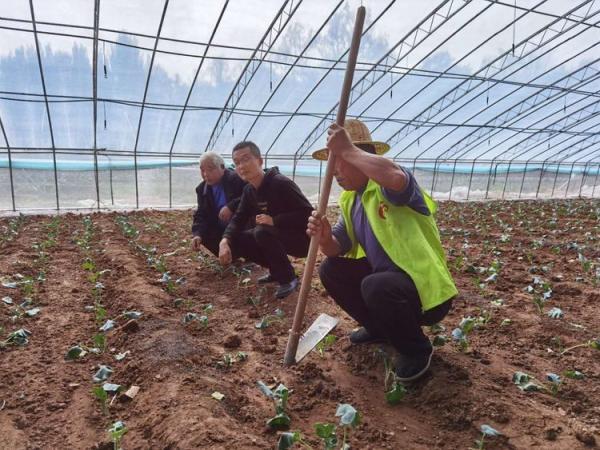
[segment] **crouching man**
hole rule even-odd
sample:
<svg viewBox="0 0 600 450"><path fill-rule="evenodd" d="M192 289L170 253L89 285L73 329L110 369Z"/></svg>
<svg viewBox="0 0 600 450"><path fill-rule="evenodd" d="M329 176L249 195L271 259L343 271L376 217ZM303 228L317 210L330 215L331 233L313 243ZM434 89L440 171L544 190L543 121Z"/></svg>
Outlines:
<svg viewBox="0 0 600 450"><path fill-rule="evenodd" d="M242 179L248 183L244 189L239 207L224 232L219 249L219 258L223 265L230 264L233 258L241 257L254 262L268 269L269 273L258 280L259 283L277 282L276 298L284 298L294 291L299 283L287 255L306 257L310 240L306 234L306 223L313 209L309 202L295 183L280 173L276 167L263 171L263 162L259 148L253 142L247 141L238 144L233 148L232 156L237 172Z"/></svg>
<svg viewBox="0 0 600 450"><path fill-rule="evenodd" d="M351 343L360 344L387 341L398 351L394 361L396 374L400 381L412 381L423 375L430 366L433 348L420 327L439 322L448 313L457 290L448 269L434 218L436 204L417 184L412 174L380 155L389 150L388 144L372 141L367 127L359 120L348 120L343 128L333 123L328 132L327 147L312 154L317 159L327 159L329 150L336 156L334 174L339 185L344 189L339 200L341 215L333 230L326 218L318 218L316 211L309 220L307 230L308 235L320 235L320 250L328 257L320 264L320 276L322 283L335 302L362 326L350 334Z"/></svg>
<svg viewBox="0 0 600 450"><path fill-rule="evenodd" d="M210 151L203 154L200 159L200 170L203 181L196 188L198 207L193 217L192 232L192 249L199 252L202 244L217 257L219 253L219 245L224 231L239 204L245 183L233 170L225 168L224 160L219 154Z"/></svg>

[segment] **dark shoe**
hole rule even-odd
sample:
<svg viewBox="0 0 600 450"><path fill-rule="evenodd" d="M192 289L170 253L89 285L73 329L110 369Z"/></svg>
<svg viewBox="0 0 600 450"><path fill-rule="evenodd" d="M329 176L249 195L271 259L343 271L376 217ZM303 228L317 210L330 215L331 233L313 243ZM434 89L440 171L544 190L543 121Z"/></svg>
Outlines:
<svg viewBox="0 0 600 450"><path fill-rule="evenodd" d="M262 276L257 279L257 283L260 284L264 284L271 283L276 281L269 272L268 274Z"/></svg>
<svg viewBox="0 0 600 450"><path fill-rule="evenodd" d="M433 347L431 351L422 355L414 356L410 356L398 354L395 359L395 371L398 381L405 382L413 381L419 378L426 373L430 366L431 360L433 353Z"/></svg>
<svg viewBox="0 0 600 450"><path fill-rule="evenodd" d="M351 332L349 337L352 344L361 344L380 343L385 342L385 339L375 336L369 333L365 327L361 327Z"/></svg>
<svg viewBox="0 0 600 450"><path fill-rule="evenodd" d="M297 288L298 284L298 280L299 279L295 278L293 280L288 283L280 283L278 288L274 296L278 299L282 299L286 297L290 294Z"/></svg>

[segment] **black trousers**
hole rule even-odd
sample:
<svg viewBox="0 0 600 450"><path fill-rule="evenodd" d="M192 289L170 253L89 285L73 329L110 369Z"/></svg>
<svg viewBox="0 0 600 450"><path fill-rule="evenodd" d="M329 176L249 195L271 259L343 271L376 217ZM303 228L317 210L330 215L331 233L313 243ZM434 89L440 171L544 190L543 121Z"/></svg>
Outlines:
<svg viewBox="0 0 600 450"><path fill-rule="evenodd" d="M374 336L386 339L402 354L409 356L417 356L431 351L431 343L422 331L421 326L434 324L443 319L451 308L452 299L423 313L417 290L411 278L403 271L374 273L366 258L355 259L336 257L325 259L320 266L320 278L325 288L338 305Z"/></svg>
<svg viewBox="0 0 600 450"><path fill-rule="evenodd" d="M264 267L268 268L274 280L280 283L288 283L297 277L287 255L298 257L306 257L310 241L304 230L283 230L267 225L257 225L256 227L244 231L232 238L231 250L234 258L242 257Z"/></svg>
<svg viewBox="0 0 600 450"><path fill-rule="evenodd" d="M225 227L211 227L206 234L202 236L202 245L206 248L213 254L218 257L219 253L219 244L222 238Z"/></svg>

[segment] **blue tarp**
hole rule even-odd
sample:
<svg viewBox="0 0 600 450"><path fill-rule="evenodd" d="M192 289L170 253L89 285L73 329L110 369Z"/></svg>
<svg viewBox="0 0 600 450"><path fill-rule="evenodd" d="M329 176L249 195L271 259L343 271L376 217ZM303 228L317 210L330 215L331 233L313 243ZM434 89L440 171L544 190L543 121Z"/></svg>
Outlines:
<svg viewBox="0 0 600 450"><path fill-rule="evenodd" d="M578 166L571 167L570 163L543 165L539 163L525 165L521 163L517 164L477 164L474 168L472 164L464 163L454 164L444 163L436 165L432 163L417 163L414 168L418 170L430 172L435 171L439 173L473 174L498 174L532 172L543 169L547 172L565 174L573 173L577 174L596 175L600 174L600 165ZM184 166L193 166L198 164L198 159L174 159L170 162L166 159L159 159L149 160L145 159L137 162L138 169L166 168L170 164L177 167ZM53 160L24 159L12 158L13 169L47 170L54 170ZM61 171L91 171L95 169L93 160L58 160L57 169ZM98 170L134 170L134 159L110 161L100 156L98 163ZM318 166L299 164L295 173L299 176L319 176L320 171ZM293 171L293 165L279 165L280 172L290 175ZM0 161L0 168L9 168L8 159L3 157ZM413 163L406 163L405 167L413 169ZM323 165L322 176L326 172Z"/></svg>

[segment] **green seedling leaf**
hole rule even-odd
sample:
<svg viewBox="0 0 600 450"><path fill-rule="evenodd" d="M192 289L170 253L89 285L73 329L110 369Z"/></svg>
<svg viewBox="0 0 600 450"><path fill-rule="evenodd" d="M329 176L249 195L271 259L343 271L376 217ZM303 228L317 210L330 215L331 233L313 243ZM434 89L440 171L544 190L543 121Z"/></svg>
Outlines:
<svg viewBox="0 0 600 450"><path fill-rule="evenodd" d="M432 345L436 347L440 347L446 344L448 339L447 338L445 335L435 335L432 341Z"/></svg>
<svg viewBox="0 0 600 450"><path fill-rule="evenodd" d="M31 332L24 328L15 331L9 334L6 341L5 340L6 344L25 345L29 342L29 337L31 334Z"/></svg>
<svg viewBox="0 0 600 450"><path fill-rule="evenodd" d="M481 432L486 436L494 437L495 436L500 436L503 434L492 427L486 424L482 424L480 428Z"/></svg>
<svg viewBox="0 0 600 450"><path fill-rule="evenodd" d="M128 431L125 425L122 421L116 421L108 430L112 440L115 445L115 450L120 450L120 443L122 438Z"/></svg>
<svg viewBox="0 0 600 450"><path fill-rule="evenodd" d="M504 318L500 324L500 326L507 326L511 324L512 322L512 320L508 318Z"/></svg>
<svg viewBox="0 0 600 450"><path fill-rule="evenodd" d="M438 323L435 324L429 327L429 329L430 333L434 334L438 334L443 332L447 330L446 329L442 324Z"/></svg>
<svg viewBox="0 0 600 450"><path fill-rule="evenodd" d="M336 432L336 427L334 424L324 423L315 423L315 429L317 436L323 440L325 450L335 450L338 442Z"/></svg>
<svg viewBox="0 0 600 450"><path fill-rule="evenodd" d="M459 324L459 328L463 331L463 333L467 334L472 331L476 323L475 319L471 317L465 317L467 318L463 318Z"/></svg>
<svg viewBox="0 0 600 450"><path fill-rule="evenodd" d="M553 319L560 319L564 317L564 313L563 312L560 308L556 307L554 307L550 309L547 314L548 316L549 317Z"/></svg>
<svg viewBox="0 0 600 450"><path fill-rule="evenodd" d="M255 328L260 329L264 329L268 327L269 325L269 323L268 316L264 316L260 321L255 323Z"/></svg>
<svg viewBox="0 0 600 450"><path fill-rule="evenodd" d="M100 365L98 370L93 377L93 382L98 383L105 381L112 375L113 371L114 370L110 367L105 365Z"/></svg>
<svg viewBox="0 0 600 450"><path fill-rule="evenodd" d="M258 381L257 384L258 388L260 389L263 394L269 398L273 398L274 397L274 393L264 382L260 381Z"/></svg>
<svg viewBox="0 0 600 450"><path fill-rule="evenodd" d="M530 392L542 390L542 386L534 382L532 377L526 373L517 371L513 375L513 381L521 390L525 392Z"/></svg>
<svg viewBox="0 0 600 450"><path fill-rule="evenodd" d="M2 302L7 305L12 305L13 303L12 297L6 296L2 298Z"/></svg>
<svg viewBox="0 0 600 450"><path fill-rule="evenodd" d="M64 359L71 360L76 360L81 358L87 354L87 351L80 346L78 345L70 348L66 354Z"/></svg>
<svg viewBox="0 0 600 450"><path fill-rule="evenodd" d="M114 328L116 324L116 322L110 319L109 318L99 329L99 331L106 332Z"/></svg>
<svg viewBox="0 0 600 450"><path fill-rule="evenodd" d="M103 352L106 346L106 336L103 334L95 334L92 339L94 343L94 345Z"/></svg>
<svg viewBox="0 0 600 450"><path fill-rule="evenodd" d="M103 411L104 412L106 413L107 409L107 407L108 393L100 386L96 386L91 391L95 398L101 403Z"/></svg>
<svg viewBox="0 0 600 450"><path fill-rule="evenodd" d="M203 312L206 314L209 314L213 312L214 310L214 308L212 304L208 304L203 308Z"/></svg>
<svg viewBox="0 0 600 450"><path fill-rule="evenodd" d="M348 404L339 404L335 414L336 417L340 417L340 426L347 426L356 427L360 422L360 415L356 409L352 405Z"/></svg>
<svg viewBox="0 0 600 450"><path fill-rule="evenodd" d="M292 448L294 444L301 440L301 436L299 432L284 432L279 435L279 438L277 446L277 450L287 450Z"/></svg>
<svg viewBox="0 0 600 450"><path fill-rule="evenodd" d="M290 417L284 412L279 412L281 413L276 414L273 418L269 419L266 424L270 429L279 429L288 427L291 421Z"/></svg>
<svg viewBox="0 0 600 450"><path fill-rule="evenodd" d="M121 385L109 383L104 383L102 387L102 389L106 392L114 393L118 393L121 389Z"/></svg>
<svg viewBox="0 0 600 450"><path fill-rule="evenodd" d="M143 314L142 312L134 311L127 311L123 313L123 316L128 319L130 319L137 320L141 318Z"/></svg>
<svg viewBox="0 0 600 450"><path fill-rule="evenodd" d="M560 376L554 373L547 373L547 380L554 384L560 384L561 382Z"/></svg>
<svg viewBox="0 0 600 450"><path fill-rule="evenodd" d="M240 362L246 361L248 359L248 355L246 352L238 351L236 355L236 359Z"/></svg>
<svg viewBox="0 0 600 450"><path fill-rule="evenodd" d="M567 377L566 378L579 380L584 379L584 375L582 372L575 370L568 370L563 372L563 376Z"/></svg>
<svg viewBox="0 0 600 450"><path fill-rule="evenodd" d="M184 305L184 299L182 298L176 298L173 303L175 307L180 307Z"/></svg>
<svg viewBox="0 0 600 450"><path fill-rule="evenodd" d="M29 317L34 317L42 310L39 308L33 308L31 309L26 311L25 314Z"/></svg>
<svg viewBox="0 0 600 450"><path fill-rule="evenodd" d="M388 404L395 405L399 403L406 395L407 391L404 385L398 381L394 381L391 390L385 393L385 397Z"/></svg>

